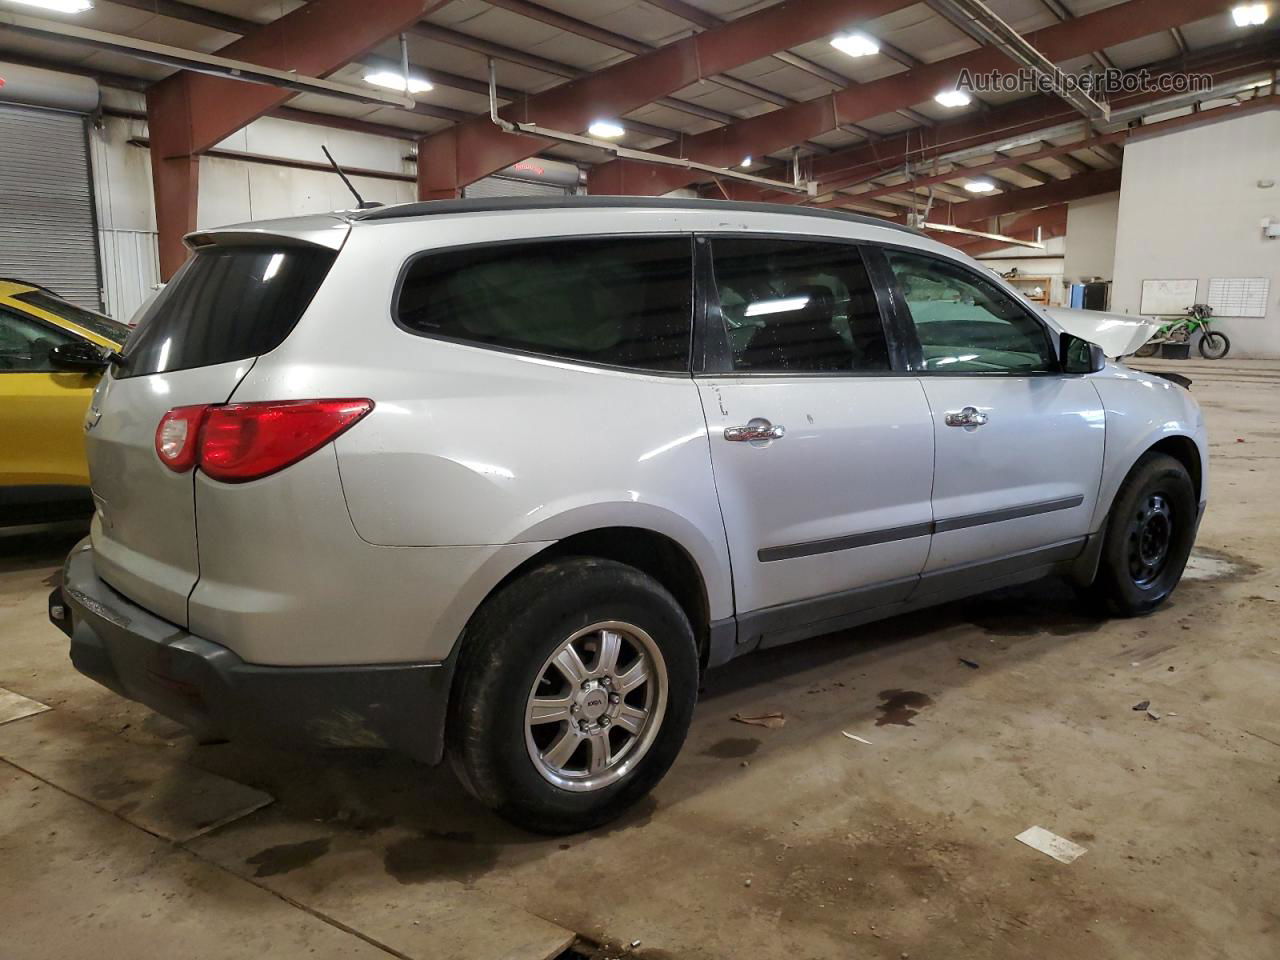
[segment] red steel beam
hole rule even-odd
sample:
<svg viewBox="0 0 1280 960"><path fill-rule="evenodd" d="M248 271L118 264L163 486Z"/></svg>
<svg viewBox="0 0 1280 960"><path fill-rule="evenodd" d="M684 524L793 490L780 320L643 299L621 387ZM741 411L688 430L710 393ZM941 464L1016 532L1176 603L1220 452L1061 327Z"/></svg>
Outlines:
<svg viewBox="0 0 1280 960"><path fill-rule="evenodd" d="M928 129L916 129L871 145L863 144L811 160L813 178L819 180L821 194L853 186L893 172L908 162L925 163L931 156L983 146L999 139L1009 139L1078 119L1072 111L1053 97L1032 97L977 115L969 116ZM1278 61L1277 50L1268 44L1227 49L1209 58L1177 68L1177 72L1193 71L1211 74L1219 85ZM729 189L735 199L788 203L807 202L806 198L739 184ZM1113 109L1121 110L1160 99L1164 94L1149 92L1114 98ZM1062 153L1059 158L1076 173L1094 169ZM1156 75L1173 71L1155 70ZM1152 125L1137 130L1152 129Z"/></svg>
<svg viewBox="0 0 1280 960"><path fill-rule="evenodd" d="M910 0L787 0L699 34L675 42L506 107L500 112L504 118L580 134L598 117L617 117L701 80L848 27L852 22L877 17L911 5ZM419 197L426 200L458 196L462 187L553 145L553 140L502 132L486 117L480 117L422 139L419 150Z"/></svg>
<svg viewBox="0 0 1280 960"><path fill-rule="evenodd" d="M181 236L195 229L198 182L198 154L297 95L295 91L181 71L152 86L146 93L162 279L169 279L186 258ZM381 0L376 4L354 0L314 0L294 11L255 30L217 52L223 56L310 76L327 76L448 2L444 0Z"/></svg>
<svg viewBox="0 0 1280 960"><path fill-rule="evenodd" d="M1009 67L1010 60L996 47L983 48L741 121L689 138L662 151L712 165L730 166L746 155L761 156L778 151L825 133L932 99L937 92L953 87L962 68L978 73ZM1049 58L1058 62L1089 54L1101 45L1112 46L1227 11L1231 4L1228 0L1129 0L1123 3L1030 33L1026 38ZM588 182L591 193L661 194L697 181L700 175L687 170L616 159L593 168Z"/></svg>

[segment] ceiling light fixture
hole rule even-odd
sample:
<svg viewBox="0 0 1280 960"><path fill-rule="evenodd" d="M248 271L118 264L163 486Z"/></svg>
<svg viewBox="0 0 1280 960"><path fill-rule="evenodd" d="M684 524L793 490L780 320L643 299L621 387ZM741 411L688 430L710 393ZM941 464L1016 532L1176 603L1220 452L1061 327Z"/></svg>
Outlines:
<svg viewBox="0 0 1280 960"><path fill-rule="evenodd" d="M363 80L367 83L377 86L401 92L405 91L405 78L402 74L388 70L368 73L364 75ZM425 93L433 89L433 85L424 78L410 75L408 82L408 93L413 94Z"/></svg>
<svg viewBox="0 0 1280 960"><path fill-rule="evenodd" d="M618 122L607 120L598 120L589 125L588 132L591 136L603 139L615 139L624 135L625 130Z"/></svg>
<svg viewBox="0 0 1280 960"><path fill-rule="evenodd" d="M948 90L938 93L934 98L937 103L945 107L952 108L957 108L969 105L972 101L972 97L964 91L956 89L957 90Z"/></svg>
<svg viewBox="0 0 1280 960"><path fill-rule="evenodd" d="M1267 3L1247 3L1233 7L1232 16L1236 26L1241 27L1255 26L1264 24L1269 17L1269 9Z"/></svg>
<svg viewBox="0 0 1280 960"><path fill-rule="evenodd" d="M832 47L851 57L857 58L875 55L879 53L880 47L877 41L862 33L841 34L832 38L830 42Z"/></svg>
<svg viewBox="0 0 1280 960"><path fill-rule="evenodd" d="M73 14L85 12L93 8L92 0L11 0L11 2L39 8L56 12Z"/></svg>
<svg viewBox="0 0 1280 960"><path fill-rule="evenodd" d="M988 179L971 180L964 184L964 189L973 193L988 193L993 191L997 188L994 182Z"/></svg>

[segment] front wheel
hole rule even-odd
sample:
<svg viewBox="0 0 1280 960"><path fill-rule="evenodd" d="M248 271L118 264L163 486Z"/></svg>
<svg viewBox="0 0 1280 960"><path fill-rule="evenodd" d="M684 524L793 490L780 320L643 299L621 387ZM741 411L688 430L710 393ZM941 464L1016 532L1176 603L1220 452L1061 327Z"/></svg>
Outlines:
<svg viewBox="0 0 1280 960"><path fill-rule="evenodd" d="M1225 358L1230 349L1230 341L1226 335L1216 331L1205 331L1200 339L1198 347L1200 353L1205 359L1214 360Z"/></svg>
<svg viewBox="0 0 1280 960"><path fill-rule="evenodd" d="M660 782L683 744L692 716L698 681L698 655L691 627L681 607L658 582L630 566L595 558L566 558L550 562L517 579L484 604L466 630L448 728L450 758L464 785L476 798L510 821L537 832L557 834L589 829L613 819Z"/></svg>
<svg viewBox="0 0 1280 960"><path fill-rule="evenodd" d="M1164 603L1179 583L1195 539L1198 508L1193 483L1184 465L1166 454L1147 453L1138 461L1121 486L1106 523L1099 572L1091 590L1109 611L1122 617L1148 613Z"/></svg>
<svg viewBox="0 0 1280 960"><path fill-rule="evenodd" d="M1156 355L1160 348L1160 343L1156 342L1148 342L1136 350L1134 354L1136 357L1143 358L1152 357Z"/></svg>

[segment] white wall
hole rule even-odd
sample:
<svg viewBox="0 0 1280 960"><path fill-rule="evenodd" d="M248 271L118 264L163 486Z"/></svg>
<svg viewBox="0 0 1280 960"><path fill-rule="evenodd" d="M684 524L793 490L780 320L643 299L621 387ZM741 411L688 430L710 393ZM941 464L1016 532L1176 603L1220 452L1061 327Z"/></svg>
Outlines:
<svg viewBox="0 0 1280 960"><path fill-rule="evenodd" d="M1063 281L1063 255L1067 247L1065 239L1055 237L1044 240L1046 257L1033 257L1036 252L1033 248L1013 246L986 254L978 258L983 265L1003 274L1016 267L1022 277L1048 277L1049 305L1062 306L1067 296ZM1030 289L1026 284L1016 283L1018 287Z"/></svg>
<svg viewBox="0 0 1280 960"><path fill-rule="evenodd" d="M1206 300L1210 277L1269 277L1271 284L1268 314L1265 319L1225 319L1214 323L1232 338L1234 355L1280 357L1280 240L1263 240L1261 221L1266 217L1280 221L1280 186L1260 190L1259 180L1280 180L1280 111L1270 110L1131 142L1126 146L1117 235L1112 309L1121 313L1139 313L1143 279L1198 279L1198 300Z"/></svg>
<svg viewBox="0 0 1280 960"><path fill-rule="evenodd" d="M1077 283L1095 279L1113 280L1120 197L1118 192L1072 202L1068 204L1066 251L1063 273L1067 283Z"/></svg>
<svg viewBox="0 0 1280 960"><path fill-rule="evenodd" d="M354 208L356 201L333 172L292 168L240 160L206 156L201 158L197 227L201 229L238 222ZM411 174L415 164L404 159L412 146L407 141L264 117L219 143L214 149L316 163L326 162L320 145L327 145L342 166ZM417 199L414 183L353 175L351 181L365 200L396 204Z"/></svg>

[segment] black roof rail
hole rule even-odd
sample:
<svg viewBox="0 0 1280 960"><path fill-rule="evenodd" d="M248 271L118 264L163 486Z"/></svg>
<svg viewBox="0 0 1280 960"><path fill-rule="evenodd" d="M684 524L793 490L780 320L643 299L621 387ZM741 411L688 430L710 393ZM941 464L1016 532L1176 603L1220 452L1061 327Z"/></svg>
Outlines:
<svg viewBox="0 0 1280 960"><path fill-rule="evenodd" d="M733 211L748 213L772 213L811 217L885 228L924 237L923 231L884 219L842 211L818 209L797 205L705 199L662 197L564 195L566 196L480 198L408 202L349 214L351 221L372 222L407 219L437 215L555 209L655 209Z"/></svg>

